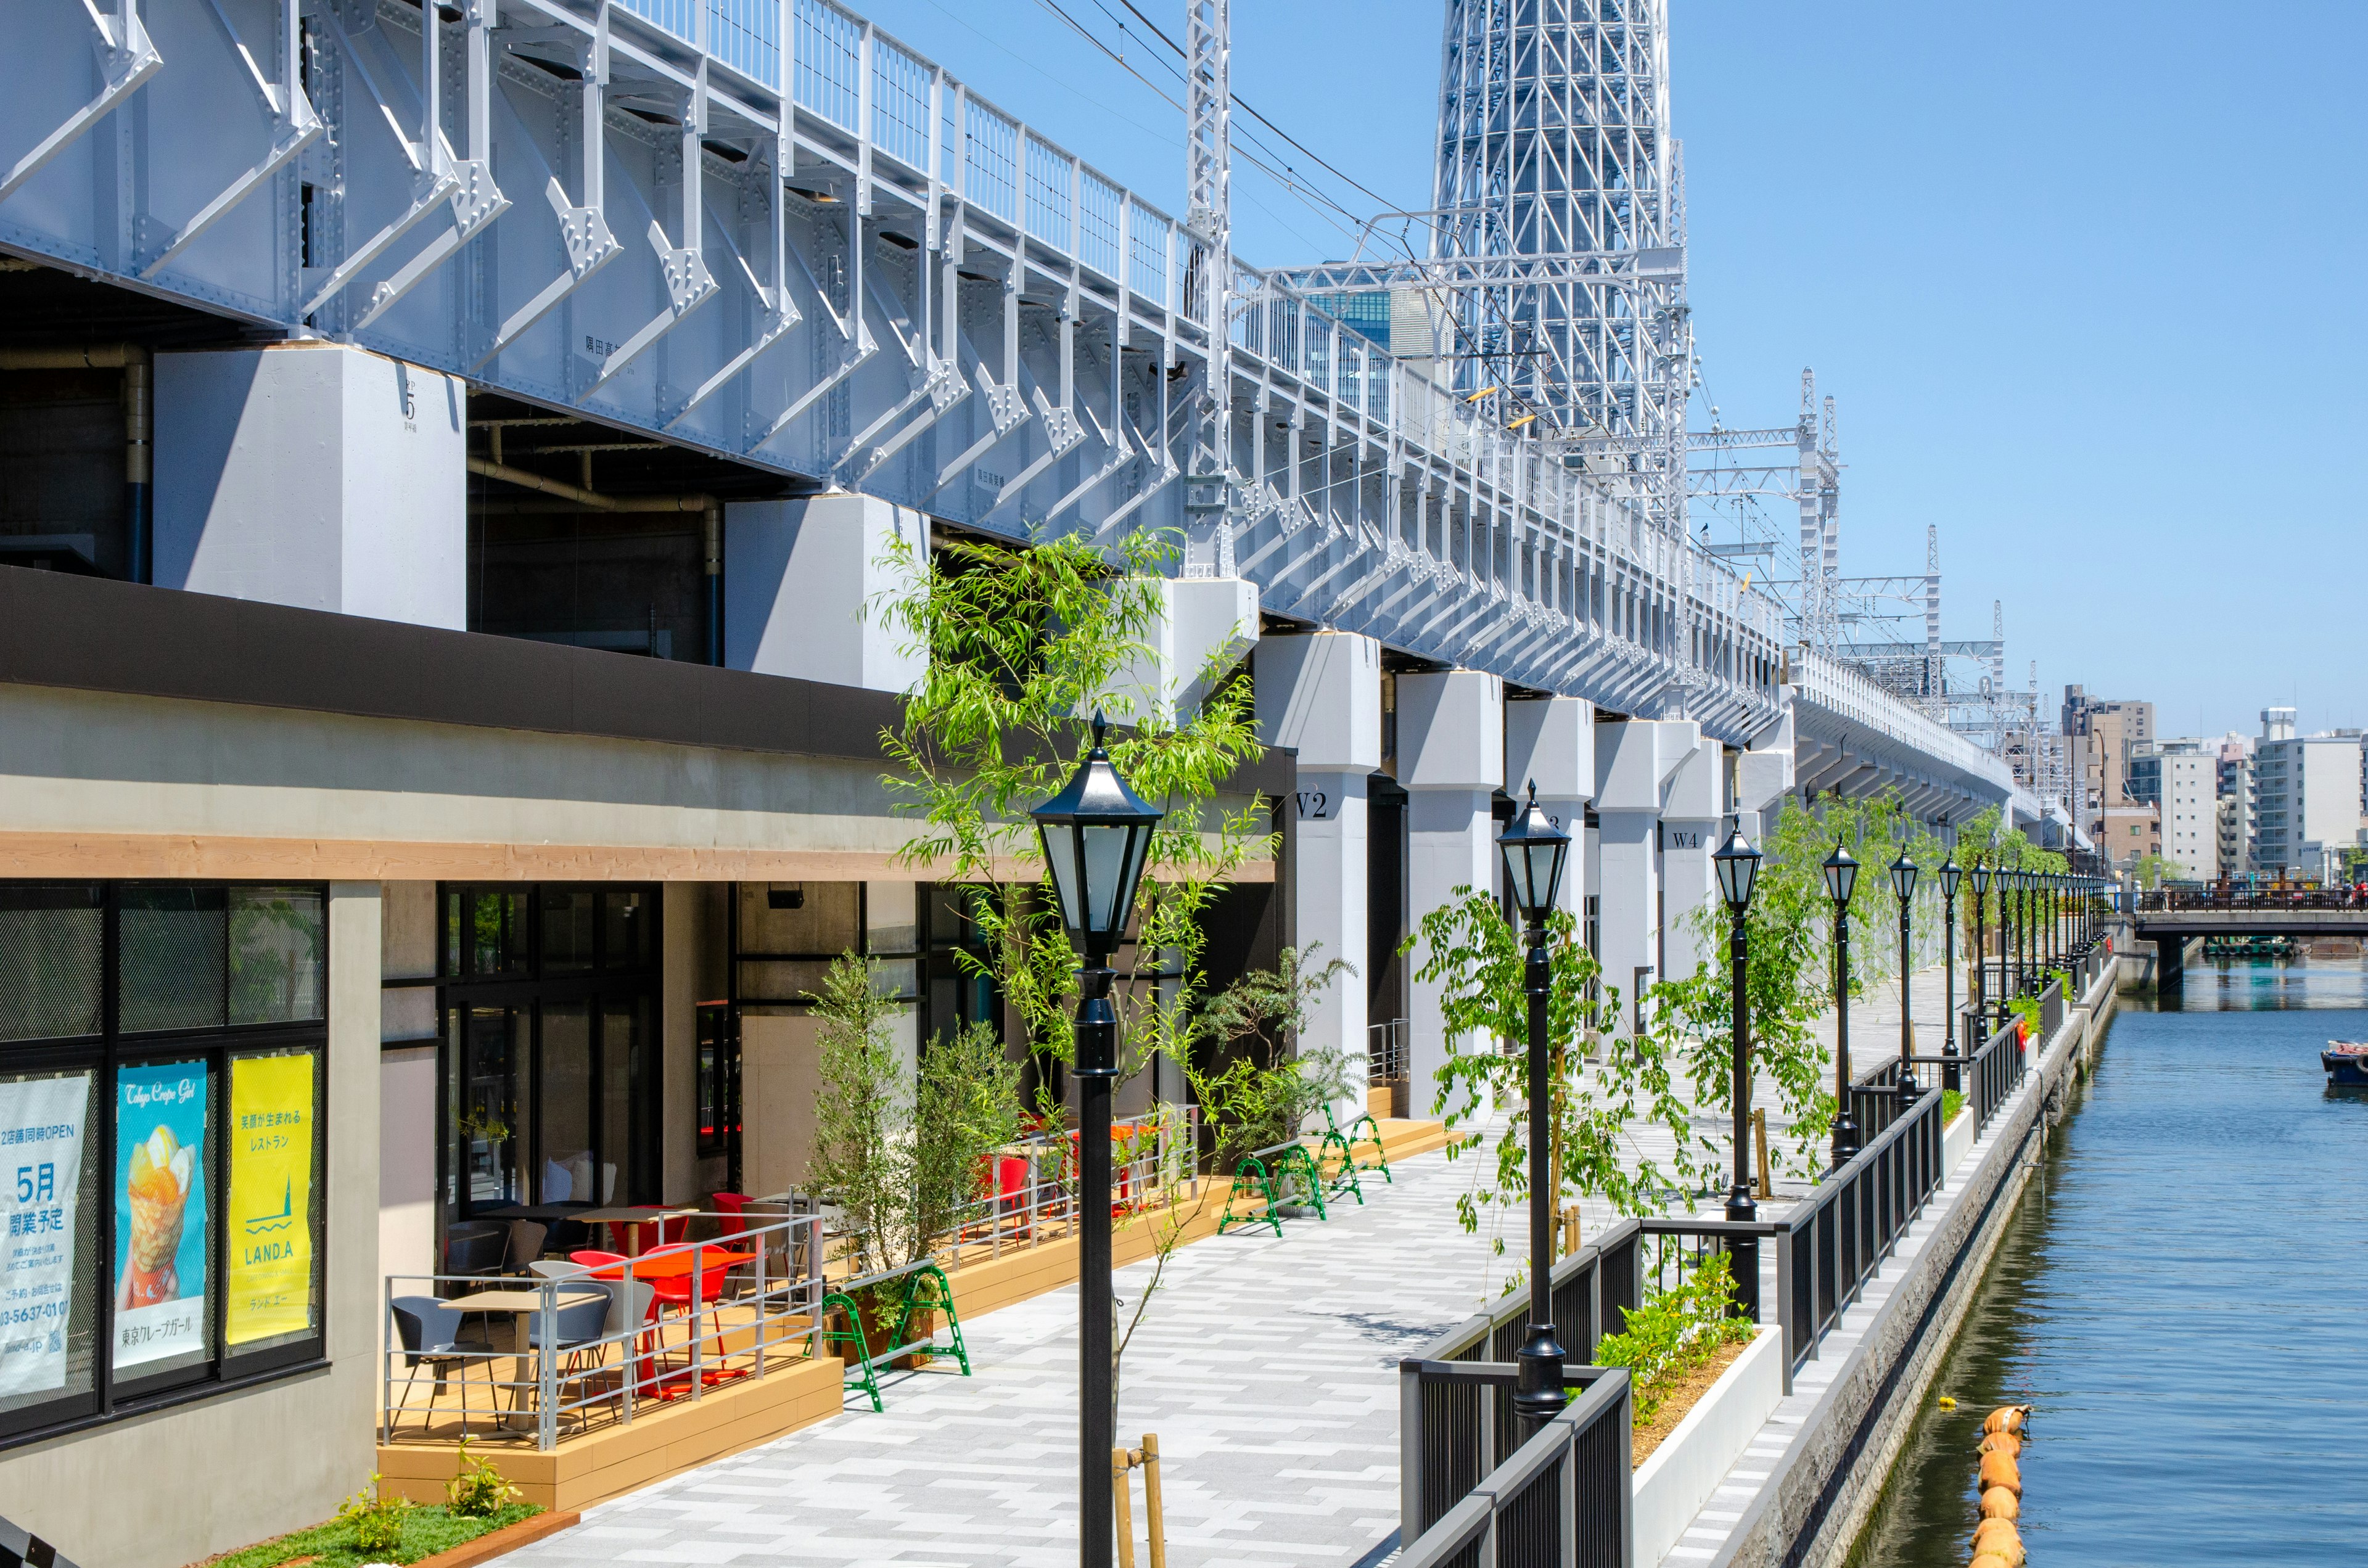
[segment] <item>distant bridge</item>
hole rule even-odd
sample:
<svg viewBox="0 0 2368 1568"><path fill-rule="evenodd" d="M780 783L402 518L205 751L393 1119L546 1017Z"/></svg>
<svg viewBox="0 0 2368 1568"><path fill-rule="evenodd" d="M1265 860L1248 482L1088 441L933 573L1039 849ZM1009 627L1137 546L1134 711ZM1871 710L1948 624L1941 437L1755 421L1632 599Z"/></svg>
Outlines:
<svg viewBox="0 0 2368 1568"><path fill-rule="evenodd" d="M2185 945L2196 939L2240 937L2291 937L2346 936L2368 939L2368 902L2343 891L2255 892L2157 892L2141 894L2133 918L2136 939L2157 945L2157 984L2174 983L2181 970Z"/></svg>

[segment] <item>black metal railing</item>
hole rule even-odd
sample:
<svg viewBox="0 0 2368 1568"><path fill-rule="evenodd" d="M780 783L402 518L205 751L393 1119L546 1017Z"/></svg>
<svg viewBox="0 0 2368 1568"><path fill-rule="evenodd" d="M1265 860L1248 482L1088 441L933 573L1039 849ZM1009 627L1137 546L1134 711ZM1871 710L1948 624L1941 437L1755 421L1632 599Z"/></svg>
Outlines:
<svg viewBox="0 0 2368 1568"><path fill-rule="evenodd" d="M1627 1568L1632 1551L1631 1387L1624 1369L1588 1369L1582 1392L1561 1414L1520 1446L1402 1550L1395 1568ZM1468 1374L1486 1364L1449 1362L1440 1364ZM1502 1379L1508 1404L1512 1369L1505 1368Z"/></svg>
<svg viewBox="0 0 2368 1568"><path fill-rule="evenodd" d="M2352 887L2290 887L2227 884L2201 889L2167 889L2139 892L2135 896L2136 913L2212 912L2273 912L2294 910L2368 910L2368 893Z"/></svg>
<svg viewBox="0 0 2368 1568"><path fill-rule="evenodd" d="M1871 1139L1848 1165L1830 1174L1779 1222L1780 1322L1785 1329L1788 1365L1797 1371L1892 1251L1941 1183L1941 1104L1939 1093L1926 1093Z"/></svg>
<svg viewBox="0 0 2368 1568"><path fill-rule="evenodd" d="M1401 1363L1401 1540L1412 1540L1441 1518L1513 1452L1520 1441L1510 1402L1514 1360L1528 1324L1526 1291L1507 1295L1484 1313L1474 1314ZM1588 1367L1601 1335L1625 1326L1616 1309L1639 1303L1636 1245L1640 1221L1629 1218L1613 1224L1603 1237L1555 1263L1551 1278L1553 1305L1570 1381L1575 1386L1599 1370Z"/></svg>

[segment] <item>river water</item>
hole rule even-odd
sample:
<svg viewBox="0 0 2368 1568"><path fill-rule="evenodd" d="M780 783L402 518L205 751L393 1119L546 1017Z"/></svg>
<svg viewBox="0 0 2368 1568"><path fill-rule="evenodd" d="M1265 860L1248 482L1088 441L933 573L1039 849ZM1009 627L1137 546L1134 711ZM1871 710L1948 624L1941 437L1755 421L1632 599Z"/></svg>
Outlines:
<svg viewBox="0 0 2368 1568"><path fill-rule="evenodd" d="M2368 1038L2368 964L2324 960L2196 965L2172 1006L2124 1006L2011 1220L1853 1562L1864 1568L1963 1568L1976 1516L1975 1450L1983 1414L2004 1402L2034 1404L2031 1440L2021 1457L2023 1540L2034 1568L2184 1568L2188 1565L2368 1563L2368 1090L2328 1088L2317 1054L2328 1038Z"/></svg>

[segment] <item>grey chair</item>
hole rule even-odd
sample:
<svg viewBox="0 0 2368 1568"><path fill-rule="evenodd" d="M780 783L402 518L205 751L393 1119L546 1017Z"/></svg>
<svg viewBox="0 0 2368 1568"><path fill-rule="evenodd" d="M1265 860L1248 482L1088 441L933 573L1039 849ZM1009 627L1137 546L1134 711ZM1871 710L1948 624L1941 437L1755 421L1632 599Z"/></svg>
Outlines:
<svg viewBox="0 0 2368 1568"><path fill-rule="evenodd" d="M430 1367L434 1377L430 1411L435 1395L440 1395L451 1369L457 1368L464 1432L468 1426L467 1369L471 1359L492 1355L492 1346L483 1341L462 1337L466 1313L461 1307L435 1297L416 1295L393 1298L390 1306L408 1371L402 1404L406 1407L420 1367ZM390 1436L396 1418L394 1410L388 1412ZM495 1401L489 1381L489 1410ZM429 1418L423 1414L423 1427Z"/></svg>
<svg viewBox="0 0 2368 1568"><path fill-rule="evenodd" d="M554 1349L565 1358L562 1364L564 1371L581 1362L583 1349L600 1341L613 1306L614 1283L587 1279L575 1282L573 1289L598 1290L599 1297L560 1305L552 1314L537 1312L529 1317L528 1345L536 1350ZM544 1336L546 1324L552 1329L551 1342L547 1346Z"/></svg>

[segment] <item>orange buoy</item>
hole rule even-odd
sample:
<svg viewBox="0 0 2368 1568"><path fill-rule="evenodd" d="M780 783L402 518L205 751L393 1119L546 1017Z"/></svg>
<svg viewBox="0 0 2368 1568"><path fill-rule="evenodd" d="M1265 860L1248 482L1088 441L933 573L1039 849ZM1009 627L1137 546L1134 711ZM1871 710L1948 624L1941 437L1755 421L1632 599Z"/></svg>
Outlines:
<svg viewBox="0 0 2368 1568"><path fill-rule="evenodd" d="M2013 1456L1994 1451L1981 1456L1978 1476L1979 1488L1985 1493L1998 1487L2008 1490L2019 1498L2021 1490L2018 1466Z"/></svg>
<svg viewBox="0 0 2368 1568"><path fill-rule="evenodd" d="M1986 1519L1975 1532L1974 1545L1976 1555L1991 1555L2002 1559L2009 1568L2021 1568L2026 1556L2014 1524L2001 1519Z"/></svg>
<svg viewBox="0 0 2368 1568"><path fill-rule="evenodd" d="M1973 1558L1969 1568L2011 1568L2005 1559L1992 1553L1978 1553Z"/></svg>
<svg viewBox="0 0 2368 1568"><path fill-rule="evenodd" d="M1987 1434L1978 1445L1978 1451L1986 1453L1995 1451L2003 1452L2010 1456L2019 1455L2022 1445L2022 1439L2015 1434L2003 1432Z"/></svg>
<svg viewBox="0 0 2368 1568"><path fill-rule="evenodd" d="M2015 1494L2002 1485L1986 1490L1981 1497L1980 1507L1984 1518L1997 1518L2011 1521L2019 1518L2019 1500Z"/></svg>
<svg viewBox="0 0 2368 1568"><path fill-rule="evenodd" d="M1985 1433L2019 1433L2027 1418L2032 1407L2028 1405L2009 1405L1997 1408L1986 1417L1983 1429Z"/></svg>

